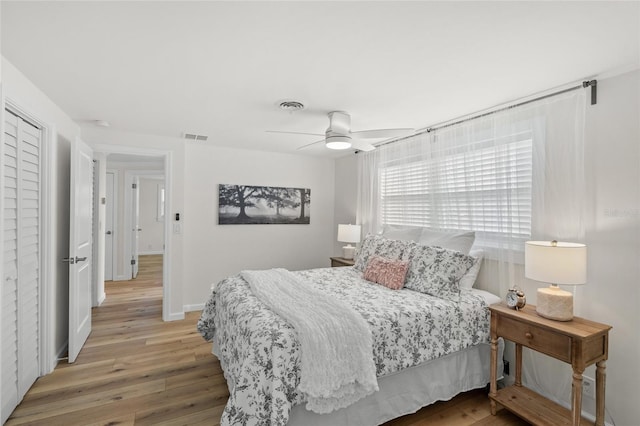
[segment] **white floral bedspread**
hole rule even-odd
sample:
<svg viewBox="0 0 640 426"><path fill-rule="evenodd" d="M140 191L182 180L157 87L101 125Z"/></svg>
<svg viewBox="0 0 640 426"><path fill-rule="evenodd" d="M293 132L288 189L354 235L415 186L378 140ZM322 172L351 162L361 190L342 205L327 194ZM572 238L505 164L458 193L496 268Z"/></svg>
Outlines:
<svg viewBox="0 0 640 426"><path fill-rule="evenodd" d="M239 275L230 277L220 282L207 302L198 323L198 330L206 340L213 342L230 390L230 396L221 419L221 425L286 425L291 407L304 401L297 389L300 378L300 353L295 330L280 317L266 308L252 293L247 283ZM406 289L394 290L362 280L362 273L350 267L298 271L293 273L315 284L317 288L346 302L362 315L371 328L373 339L373 355L379 377L461 350L470 346L489 341L489 312L483 298L468 291L462 291L459 303Z"/></svg>

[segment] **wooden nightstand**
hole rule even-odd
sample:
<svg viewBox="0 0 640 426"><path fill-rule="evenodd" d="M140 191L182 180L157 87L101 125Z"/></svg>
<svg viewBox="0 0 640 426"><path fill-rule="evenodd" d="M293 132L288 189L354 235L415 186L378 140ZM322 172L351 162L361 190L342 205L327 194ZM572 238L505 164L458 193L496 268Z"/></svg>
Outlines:
<svg viewBox="0 0 640 426"><path fill-rule="evenodd" d="M518 311L509 308L504 304L490 305L491 315L491 379L490 386L491 414L496 415L496 402L534 425L562 426L594 425L581 417L582 395L582 375L586 366L596 363L596 426L604 426L605 400L605 362L608 356L608 335L610 326L575 317L571 321L563 322L546 319L537 315L534 306L528 305ZM526 347L571 364L573 369L572 396L572 411L567 409L522 386L522 347ZM515 385L497 390L497 350L498 336L516 343Z"/></svg>
<svg viewBox="0 0 640 426"><path fill-rule="evenodd" d="M337 267L352 266L356 263L354 259L348 259L341 257L330 257L331 263L331 267Z"/></svg>

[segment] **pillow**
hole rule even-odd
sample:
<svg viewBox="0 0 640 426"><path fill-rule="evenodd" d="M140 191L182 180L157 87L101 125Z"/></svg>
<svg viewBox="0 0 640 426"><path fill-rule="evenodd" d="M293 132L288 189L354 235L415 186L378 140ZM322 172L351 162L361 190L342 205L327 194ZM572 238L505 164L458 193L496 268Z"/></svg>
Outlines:
<svg viewBox="0 0 640 426"><path fill-rule="evenodd" d="M365 280L380 284L393 290L400 290L404 285L405 279L409 263L408 261L392 260L381 257L382 256L372 255L369 259L368 263L364 271L364 278Z"/></svg>
<svg viewBox="0 0 640 426"><path fill-rule="evenodd" d="M423 228L418 243L433 246L437 246L448 249L459 251L465 254L468 254L475 240L475 231L463 232L442 230L438 230L430 228Z"/></svg>
<svg viewBox="0 0 640 426"><path fill-rule="evenodd" d="M393 239L418 242L420 238L422 231L421 227L408 226L396 225L384 225L383 227L382 236L389 239Z"/></svg>
<svg viewBox="0 0 640 426"><path fill-rule="evenodd" d="M481 249L474 249L470 251L469 255L474 258L474 263L472 267L466 272L460 280L459 285L460 289L471 289L474 285L482 265L483 261L484 251Z"/></svg>
<svg viewBox="0 0 640 426"><path fill-rule="evenodd" d="M356 270L363 271L368 263L369 257L373 255L377 255L392 260L409 260L413 249L416 243L414 242L388 239L378 235L373 235L369 234L365 238L356 256L356 260L354 266Z"/></svg>
<svg viewBox="0 0 640 426"><path fill-rule="evenodd" d="M439 247L416 244L407 274L405 287L417 291L441 298L452 300L459 300L460 289L459 282L461 278L474 263L474 259L470 256L460 252Z"/></svg>

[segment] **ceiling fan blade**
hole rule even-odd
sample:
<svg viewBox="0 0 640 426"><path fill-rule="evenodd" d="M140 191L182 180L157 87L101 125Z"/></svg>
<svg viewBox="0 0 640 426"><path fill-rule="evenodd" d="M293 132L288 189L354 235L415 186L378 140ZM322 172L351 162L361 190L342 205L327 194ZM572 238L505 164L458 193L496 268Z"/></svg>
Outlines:
<svg viewBox="0 0 640 426"><path fill-rule="evenodd" d="M301 146L297 148L297 150L301 150L316 144L323 143L325 142L325 139L324 139L317 141Z"/></svg>
<svg viewBox="0 0 640 426"><path fill-rule="evenodd" d="M271 133L290 134L304 135L319 136L324 136L324 134L310 133L300 132L280 131L267 130L264 132Z"/></svg>
<svg viewBox="0 0 640 426"><path fill-rule="evenodd" d="M364 151L366 152L371 151L376 149L375 146L366 142L359 140L352 139L351 144L352 142L352 148L360 151Z"/></svg>
<svg viewBox="0 0 640 426"><path fill-rule="evenodd" d="M359 139L365 139L388 138L408 136L415 133L415 129L409 128L396 128L394 129L385 129L367 130L361 131L351 132L351 137Z"/></svg>

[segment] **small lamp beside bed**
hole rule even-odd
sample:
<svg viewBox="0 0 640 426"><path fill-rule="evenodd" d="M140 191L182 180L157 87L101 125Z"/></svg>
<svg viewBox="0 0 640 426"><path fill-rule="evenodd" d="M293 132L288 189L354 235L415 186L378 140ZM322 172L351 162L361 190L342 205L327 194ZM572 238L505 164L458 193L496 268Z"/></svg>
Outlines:
<svg viewBox="0 0 640 426"><path fill-rule="evenodd" d="M536 311L540 316L550 319L560 321L570 321L573 317L573 293L558 288L558 284L569 285L578 285L586 283L587 257L587 250L584 244L561 242L553 241L530 241L525 243L525 276L536 281L551 283L551 286L537 289Z"/></svg>
<svg viewBox="0 0 640 426"><path fill-rule="evenodd" d="M356 243L360 242L361 238L361 225L342 224L338 224L338 229L337 240L340 242L346 242L347 246L343 246L343 258L348 259L353 259L355 252L355 247L349 243Z"/></svg>

